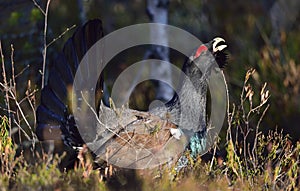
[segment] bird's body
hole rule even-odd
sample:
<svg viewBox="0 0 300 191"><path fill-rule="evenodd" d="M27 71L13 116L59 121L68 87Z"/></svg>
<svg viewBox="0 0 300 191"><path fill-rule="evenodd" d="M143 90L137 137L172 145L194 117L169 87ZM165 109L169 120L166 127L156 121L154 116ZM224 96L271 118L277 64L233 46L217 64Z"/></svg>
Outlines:
<svg viewBox="0 0 300 191"><path fill-rule="evenodd" d="M206 107L207 81L211 71L218 67L223 67L226 61L226 57L223 51L226 46L223 39L217 38L210 42L199 47L185 63L182 70L185 74L182 79L176 95L168 102L163 106L153 108L148 112L143 112L134 110L127 108L115 108L106 106L101 102L103 79L102 75L99 79L96 94L96 104L99 109L99 115L97 127L88 127L95 128L93 138L87 142L83 139L77 128L74 117L71 111L71 106L69 93L73 83L75 74L81 59L91 46L97 42L103 35L101 21L97 20L92 20L82 27L78 29L65 45L63 51L58 57L54 63L49 75L48 83L42 91L41 98L41 103L37 110L37 120L38 124L36 132L40 140L61 140L67 145L74 147L82 146L85 142L91 150L101 158L119 166L132 168L145 168L177 159L188 144L192 154L195 155L205 149L206 125ZM187 112L182 110L182 104Z"/></svg>

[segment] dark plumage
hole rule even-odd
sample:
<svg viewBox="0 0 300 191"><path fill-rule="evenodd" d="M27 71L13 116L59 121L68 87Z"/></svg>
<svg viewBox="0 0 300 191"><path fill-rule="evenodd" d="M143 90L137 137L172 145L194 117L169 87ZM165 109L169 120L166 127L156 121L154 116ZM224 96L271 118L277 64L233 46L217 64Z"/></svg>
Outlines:
<svg viewBox="0 0 300 191"><path fill-rule="evenodd" d="M79 27L70 39L66 42L62 51L55 60L50 69L48 80L46 85L42 91L41 96L41 103L37 110L37 123L36 134L40 140L63 140L66 145L73 146L80 146L84 143L77 129L74 118L71 112L71 101L69 96L70 90L73 84L74 77L81 59L89 48L99 40L103 35L102 25L101 21L96 19L90 21L82 27ZM101 98L101 89L103 78L100 76L99 83L99 90L96 98L98 101L98 105Z"/></svg>
<svg viewBox="0 0 300 191"><path fill-rule="evenodd" d="M220 38L215 38L214 40L199 47L185 63L182 70L186 75L183 79L176 95L163 107L157 107L148 112L142 112L126 108L120 109L112 109L100 103L103 87L103 76L100 77L96 93L96 106L99 106L99 118L102 123L95 127L90 127L95 129L95 141L87 143L96 155L101 155L103 159L108 159L117 165L124 167L145 167L145 160L154 160L153 164L149 162L148 167L153 166L155 162L162 163L170 160L169 158L173 155L179 156L188 142L192 155L199 153L205 148L206 132L206 106L207 80L209 75L212 70L219 67L223 68L226 63L227 56L224 52L226 45L224 40ZM64 144L73 147L77 147L81 146L85 143L80 135L71 111L71 103L69 97L76 71L81 60L90 47L103 37L102 25L100 20L93 20L78 29L74 34L66 43L62 51L56 59L50 71L47 84L42 91L41 98L41 103L37 110L37 125L36 134L40 140L62 140ZM181 104L184 104L189 110L189 114L182 118ZM168 154L161 153L162 148L167 147L171 145L170 149L178 148ZM136 149L144 150L139 155L133 154ZM119 134L113 133L107 129L104 125L108 126ZM107 155L107 149L112 149L113 153ZM83 73L80 75L92 75L92 73ZM180 132L183 132L185 136L180 136ZM191 84L186 82L190 80ZM180 140L184 142L176 141Z"/></svg>

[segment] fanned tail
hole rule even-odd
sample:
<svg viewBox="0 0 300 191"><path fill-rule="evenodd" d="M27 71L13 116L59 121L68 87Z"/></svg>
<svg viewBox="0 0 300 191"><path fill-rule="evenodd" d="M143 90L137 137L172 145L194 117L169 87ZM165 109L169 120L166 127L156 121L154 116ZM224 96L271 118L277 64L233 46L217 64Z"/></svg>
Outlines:
<svg viewBox="0 0 300 191"><path fill-rule="evenodd" d="M49 140L62 140L66 145L73 146L82 146L83 141L79 133L73 116L71 110L70 92L72 92L74 77L81 60L86 53L97 41L103 37L103 32L101 20L96 19L88 22L82 27L79 27L72 37L65 43L63 50L58 56L52 65L47 82L41 93L41 102L36 112L37 114L37 124L36 133L40 141ZM102 75L99 79L95 96L96 106L99 106L102 95L103 80ZM89 75L89 72L95 72L93 71L84 71L78 75Z"/></svg>

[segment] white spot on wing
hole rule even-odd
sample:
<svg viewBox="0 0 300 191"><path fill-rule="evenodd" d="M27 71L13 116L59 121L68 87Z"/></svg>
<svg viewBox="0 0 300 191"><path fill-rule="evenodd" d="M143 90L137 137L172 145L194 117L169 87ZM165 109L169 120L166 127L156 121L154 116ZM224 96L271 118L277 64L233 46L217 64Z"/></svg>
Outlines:
<svg viewBox="0 0 300 191"><path fill-rule="evenodd" d="M177 138L175 139L179 140L182 134L181 130L179 128L175 129L176 128L170 128L170 132L174 138Z"/></svg>

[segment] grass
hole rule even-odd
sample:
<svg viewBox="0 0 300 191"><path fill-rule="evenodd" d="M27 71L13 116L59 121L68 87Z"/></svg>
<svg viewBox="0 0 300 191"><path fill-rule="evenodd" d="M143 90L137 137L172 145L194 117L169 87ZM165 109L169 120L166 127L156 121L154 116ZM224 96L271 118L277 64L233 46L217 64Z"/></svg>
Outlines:
<svg viewBox="0 0 300 191"><path fill-rule="evenodd" d="M47 149L40 148L34 133L36 122L35 110L36 106L35 95L40 92L28 82L23 96L19 88L24 89L22 84L17 88L17 79L25 69L18 73L14 71L14 47L11 45L11 67L5 67L5 62L0 41L0 52L2 67L2 75L3 79L0 83L2 103L0 123L0 190L146 190L267 190L299 190L300 172L300 142L292 143L291 139L280 130L263 131L266 127L264 122L272 120L281 121L279 109L287 116L293 116L294 113L299 114L299 92L300 86L298 74L300 70L300 66L296 63L295 59L299 52L299 48L295 42L299 36L296 30L296 33L287 35L282 45L285 59L281 59L279 50L266 45L260 50L247 45L248 49L253 51L244 53L229 66L234 68L235 74L239 74L244 68L242 64L255 63L258 72L252 69L246 72L245 78L240 92L229 92L234 96L239 94L238 103L231 103L227 113L227 121L218 141L209 153L194 160L186 153L190 161L187 167L176 173L175 168L163 167L149 171L136 171L116 168L109 165L99 166L95 165L87 149L83 149L77 156L77 162L71 169L67 170L61 167L62 161L70 155L66 152L61 154L49 153ZM44 79L47 52L47 48L70 29L68 29L58 37L49 42L46 42L48 7L44 11L34 0L36 4L35 12L40 11L45 18L43 40L43 65L41 73ZM13 22L17 22L19 15L12 15ZM24 146L25 142L29 142L29 146ZM269 112L273 117L266 117ZM267 80L269 85L262 83ZM49 6L51 0L46 0Z"/></svg>
<svg viewBox="0 0 300 191"><path fill-rule="evenodd" d="M61 169L59 164L66 155L48 154L37 149L27 151L22 149L19 144L15 144L9 132L9 119L5 116L1 116L0 147L0 165L1 169L0 186L1 190L298 190L300 169L299 165L300 143L293 145L288 137L277 131L271 131L267 134L263 134L260 130L260 126L265 114L269 107L268 102L270 95L265 83L257 97L250 83L251 76L255 75L255 70L249 70L246 74L239 105L233 104L228 114L228 127L225 139L214 146L208 157L200 157L196 160L191 160L187 167L178 172L171 168L163 167L150 171L138 171L119 169L108 165L102 168L96 167L86 148L77 155L78 161L71 170ZM34 162L26 157L26 152L34 154Z"/></svg>

